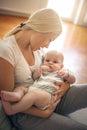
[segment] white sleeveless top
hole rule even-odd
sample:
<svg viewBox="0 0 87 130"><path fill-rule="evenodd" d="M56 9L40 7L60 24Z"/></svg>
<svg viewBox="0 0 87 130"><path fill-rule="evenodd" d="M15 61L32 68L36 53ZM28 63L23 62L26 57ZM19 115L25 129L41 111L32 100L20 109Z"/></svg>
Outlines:
<svg viewBox="0 0 87 130"><path fill-rule="evenodd" d="M44 53L43 54L43 50L44 49L33 52L35 57L35 65L31 66L29 66L29 65L25 59L18 45L14 36L10 36L10 37L4 39L0 41L0 57L6 60L11 64L13 65L14 69L14 77L15 85L22 85L26 87L30 87L29 86L30 83L30 86L33 81L31 77L32 73L31 70L37 68L35 67L39 67L41 65L42 61L42 56Z"/></svg>

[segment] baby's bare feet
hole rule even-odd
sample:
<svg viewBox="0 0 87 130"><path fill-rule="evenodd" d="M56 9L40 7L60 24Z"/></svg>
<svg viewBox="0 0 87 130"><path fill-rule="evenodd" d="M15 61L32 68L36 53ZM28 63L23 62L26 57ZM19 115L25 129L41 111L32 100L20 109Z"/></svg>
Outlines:
<svg viewBox="0 0 87 130"><path fill-rule="evenodd" d="M15 92L2 91L1 92L1 96L3 99L3 100L11 102L15 102L21 100L21 95L19 93Z"/></svg>
<svg viewBox="0 0 87 130"><path fill-rule="evenodd" d="M4 110L7 115L12 115L16 113L13 111L10 103L2 99L2 103Z"/></svg>

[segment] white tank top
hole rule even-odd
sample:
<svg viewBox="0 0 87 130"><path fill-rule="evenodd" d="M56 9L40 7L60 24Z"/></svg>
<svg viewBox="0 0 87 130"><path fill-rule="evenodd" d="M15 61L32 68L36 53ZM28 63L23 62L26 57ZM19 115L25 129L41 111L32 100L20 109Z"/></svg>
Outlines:
<svg viewBox="0 0 87 130"><path fill-rule="evenodd" d="M6 38L1 41L0 42L0 57L6 60L11 64L12 64L14 68L14 73L15 71L14 75L15 85L22 85L26 87L30 87L29 86L30 83L30 86L33 81L31 77L32 74L31 69L31 68L33 69L40 66L42 61L42 55L44 54L42 50L40 50L33 52L35 57L35 65L31 66L29 66L29 65L25 59L18 45L14 36L9 36L11 37Z"/></svg>

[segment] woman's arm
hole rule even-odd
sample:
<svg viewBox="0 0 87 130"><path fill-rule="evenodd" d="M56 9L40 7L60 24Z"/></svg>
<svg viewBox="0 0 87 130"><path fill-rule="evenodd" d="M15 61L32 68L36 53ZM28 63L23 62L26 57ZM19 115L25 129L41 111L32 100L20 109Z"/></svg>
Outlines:
<svg viewBox="0 0 87 130"><path fill-rule="evenodd" d="M0 59L0 90L12 91L14 88L14 69L12 65L8 62L5 60L1 58Z"/></svg>

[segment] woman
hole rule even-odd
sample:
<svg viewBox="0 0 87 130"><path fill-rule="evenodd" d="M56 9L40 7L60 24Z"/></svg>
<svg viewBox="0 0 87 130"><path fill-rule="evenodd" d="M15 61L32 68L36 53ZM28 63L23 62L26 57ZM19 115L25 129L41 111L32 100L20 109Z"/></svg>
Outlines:
<svg viewBox="0 0 87 130"><path fill-rule="evenodd" d="M61 21L58 15L54 10L45 8L47 9L43 9L39 10L33 14L31 16L28 21L19 25L9 32L5 38L0 42L0 90L14 91L12 90L19 85L22 88L27 87L32 83L31 75L32 77L31 69L37 67L41 66L42 54L42 50L44 47L48 47L51 41L55 40L60 34L62 32L62 28ZM17 129L26 130L40 130L38 129L45 130L49 130L47 129L54 130L59 130L57 129L64 130L87 130L87 126L77 122L68 117L68 113L69 114L77 110L82 108L87 107L87 100L86 102L87 96L87 85L79 86L81 87L74 86L70 88L70 87L69 83L65 82L66 83L60 82L55 84L61 86L59 87L61 88L54 93L59 95L56 102L51 102L51 105L47 110L43 111L38 109L39 108L32 107L21 113L16 114L10 117L11 120Z"/></svg>

